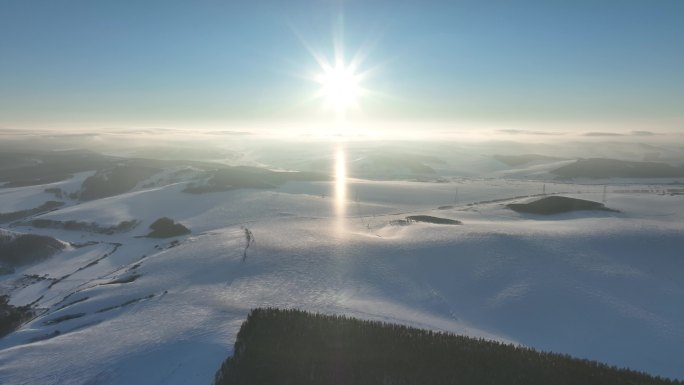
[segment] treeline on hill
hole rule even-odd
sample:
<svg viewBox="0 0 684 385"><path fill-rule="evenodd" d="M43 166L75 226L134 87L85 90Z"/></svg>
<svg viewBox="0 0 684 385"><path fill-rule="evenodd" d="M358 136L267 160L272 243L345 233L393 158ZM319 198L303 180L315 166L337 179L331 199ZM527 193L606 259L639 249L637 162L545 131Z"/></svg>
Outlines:
<svg viewBox="0 0 684 385"><path fill-rule="evenodd" d="M234 354L223 363L215 378L215 385L259 384L298 385L316 384L325 385L352 384L359 385L394 384L398 385L463 384L490 384L494 385L517 384L533 385L564 384L590 385L631 384L683 384L678 382L565 355L541 352L526 348L496 342L372 321L365 321L345 317L306 313L298 310L269 309L254 309L240 328L234 347Z"/></svg>
<svg viewBox="0 0 684 385"><path fill-rule="evenodd" d="M129 231L139 224L138 220L123 221L116 225L112 226L104 227L95 222L85 222L72 220L62 221L38 218L29 222L33 227L40 228L51 228L68 230L73 231L86 231L95 233L111 235L117 233Z"/></svg>
<svg viewBox="0 0 684 385"><path fill-rule="evenodd" d="M26 306L13 306L9 304L9 297L6 295L0 295L0 338L10 333L20 327L22 323L28 320L33 316L33 312L28 305Z"/></svg>
<svg viewBox="0 0 684 385"><path fill-rule="evenodd" d="M30 216L45 213L60 207L64 205L64 202L56 201L48 201L39 206L34 208L15 211L14 212L0 213L0 223L10 222Z"/></svg>
<svg viewBox="0 0 684 385"><path fill-rule="evenodd" d="M42 235L32 234L5 233L0 231L0 268L0 272L5 273L12 273L15 266L27 265L45 260L64 249L65 244L54 238Z"/></svg>

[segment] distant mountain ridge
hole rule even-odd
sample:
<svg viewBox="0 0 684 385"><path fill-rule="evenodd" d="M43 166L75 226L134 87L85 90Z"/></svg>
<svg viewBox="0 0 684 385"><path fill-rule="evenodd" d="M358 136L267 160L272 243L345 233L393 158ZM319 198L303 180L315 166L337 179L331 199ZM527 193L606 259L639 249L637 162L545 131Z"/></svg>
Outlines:
<svg viewBox="0 0 684 385"><path fill-rule="evenodd" d="M574 163L565 165L550 172L560 177L567 178L587 177L588 178L609 178L613 177L632 178L657 178L684 177L684 166L674 166L666 163L627 161L614 159L600 158L590 158L586 159L579 159Z"/></svg>
<svg viewBox="0 0 684 385"><path fill-rule="evenodd" d="M494 155L493 158L509 166L518 166L531 163L554 162L563 160L567 160L567 158L556 157L536 154L524 154L520 155Z"/></svg>

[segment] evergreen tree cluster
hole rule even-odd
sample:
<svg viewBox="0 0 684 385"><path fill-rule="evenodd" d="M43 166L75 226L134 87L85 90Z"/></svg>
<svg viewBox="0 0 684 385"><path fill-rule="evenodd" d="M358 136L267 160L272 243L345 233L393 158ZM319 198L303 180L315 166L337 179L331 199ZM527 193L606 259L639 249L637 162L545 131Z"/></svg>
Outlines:
<svg viewBox="0 0 684 385"><path fill-rule="evenodd" d="M30 307L31 306L14 306L9 304L9 296L5 295L0 295L0 338L12 332L21 326L23 322L24 322L31 318L34 314Z"/></svg>
<svg viewBox="0 0 684 385"><path fill-rule="evenodd" d="M65 248L65 244L52 237L34 234L12 234L0 232L0 266L11 267L32 264L47 259Z"/></svg>
<svg viewBox="0 0 684 385"><path fill-rule="evenodd" d="M540 385L557 384L596 385L627 384L684 384L680 382L651 376L644 373L609 366L604 364L497 342L379 322L359 320L341 316L313 314L298 310L283 310L268 308L253 310L241 327L235 343L234 354L223 363L215 378L215 385L273 384L284 385L340 385L344 384L367 385L401 385L482 384L502 385L511 384Z"/></svg>
<svg viewBox="0 0 684 385"><path fill-rule="evenodd" d="M149 227L152 231L146 237L157 238L165 238L179 236L183 235L190 234L191 230L179 223L174 222L173 220L167 217L162 217L153 222Z"/></svg>

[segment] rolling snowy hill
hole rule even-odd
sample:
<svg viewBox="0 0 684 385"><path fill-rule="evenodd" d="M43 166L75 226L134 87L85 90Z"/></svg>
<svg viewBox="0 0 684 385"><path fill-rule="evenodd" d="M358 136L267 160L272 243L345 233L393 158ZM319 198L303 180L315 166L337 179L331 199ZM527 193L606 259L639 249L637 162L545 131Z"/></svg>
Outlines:
<svg viewBox="0 0 684 385"><path fill-rule="evenodd" d="M513 212L506 204L523 202L542 192L542 183L535 181L459 177L437 183L344 179L341 194L340 182L290 182L268 189L240 189L199 194L185 193L183 180L151 185L140 183L130 192L84 202L66 199L64 207L28 218L95 223L106 228L127 221L140 221L132 230L110 234L62 228L35 228L26 219L2 225L13 232L48 235L68 244L63 251L40 263L17 267L13 273L0 276L1 291L9 295L12 306L31 305L35 315L18 330L0 340L0 383L83 384L169 384L210 383L219 365L231 351L237 330L251 308L259 307L293 308L388 321L505 341L596 360L664 376L683 378L684 330L684 262L681 251L684 247L684 196L665 193L669 186L611 185L608 206L620 212L582 211L548 216ZM44 189L56 184L6 189L0 212L40 205ZM548 182L543 188L546 193L601 201L604 186ZM192 230L190 235L164 239L145 238L150 224L162 217L169 217ZM412 215L426 215L463 222L460 226L418 223L395 227L391 222ZM88 175L81 173L57 185L76 186Z"/></svg>

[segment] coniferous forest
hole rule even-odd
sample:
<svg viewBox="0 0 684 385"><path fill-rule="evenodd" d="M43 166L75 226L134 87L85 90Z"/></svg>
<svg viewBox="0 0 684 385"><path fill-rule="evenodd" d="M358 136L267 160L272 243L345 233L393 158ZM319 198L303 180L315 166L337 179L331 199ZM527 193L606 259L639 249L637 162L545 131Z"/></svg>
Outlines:
<svg viewBox="0 0 684 385"><path fill-rule="evenodd" d="M215 385L277 384L282 385L340 385L344 384L371 385L491 384L496 385L517 384L534 385L565 384L588 385L633 384L683 384L680 382L651 376L647 374L555 353L539 352L532 349L497 342L373 321L366 321L340 316L313 314L298 310L282 310L269 308L253 310L241 327L235 343L234 354L223 363L215 378Z"/></svg>

